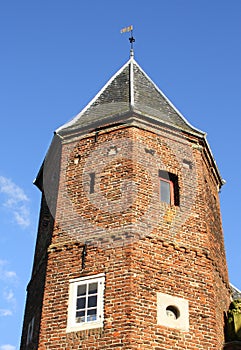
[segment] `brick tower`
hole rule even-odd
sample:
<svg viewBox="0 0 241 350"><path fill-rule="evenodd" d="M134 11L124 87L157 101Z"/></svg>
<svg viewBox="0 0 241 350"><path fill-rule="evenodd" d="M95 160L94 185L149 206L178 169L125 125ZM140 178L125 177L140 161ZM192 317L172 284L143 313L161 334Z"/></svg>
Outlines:
<svg viewBox="0 0 241 350"><path fill-rule="evenodd" d="M130 59L109 81L90 103L74 119L57 130L35 183L42 192L41 212L32 275L27 290L27 299L21 343L21 349L154 349L158 350L201 349L222 349L224 340L224 313L230 304L230 294L223 239L218 194L222 181L204 133L190 125L140 67L131 53Z"/></svg>

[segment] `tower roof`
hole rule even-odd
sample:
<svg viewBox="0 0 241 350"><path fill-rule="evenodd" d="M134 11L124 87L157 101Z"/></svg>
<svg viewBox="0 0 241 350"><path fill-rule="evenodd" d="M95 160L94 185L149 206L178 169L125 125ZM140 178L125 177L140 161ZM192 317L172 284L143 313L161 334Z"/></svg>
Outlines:
<svg viewBox="0 0 241 350"><path fill-rule="evenodd" d="M121 118L121 116L133 113L156 121L187 132L204 135L204 133L190 125L189 123L141 68L132 55L129 60L119 70L107 83L85 108L75 117L69 122L65 124L55 131L59 134L66 134L71 133L83 128L93 129L110 122L110 119L118 122Z"/></svg>
<svg viewBox="0 0 241 350"><path fill-rule="evenodd" d="M232 297L234 300L237 299L241 299L241 291L236 287L230 283Z"/></svg>

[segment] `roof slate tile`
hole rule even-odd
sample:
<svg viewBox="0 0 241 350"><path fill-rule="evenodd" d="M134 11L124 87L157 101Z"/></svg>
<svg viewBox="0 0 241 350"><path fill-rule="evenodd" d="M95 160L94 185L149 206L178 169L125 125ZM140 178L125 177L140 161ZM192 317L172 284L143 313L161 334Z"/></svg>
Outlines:
<svg viewBox="0 0 241 350"><path fill-rule="evenodd" d="M94 129L95 124L99 126L108 118L115 117L117 122L122 115L135 112L146 117L153 118L160 122L187 132L194 132L203 135L204 133L190 125L165 96L141 68L132 56L127 63L115 74L96 96L79 114L68 123L59 128L56 132L60 134L70 133L76 130L90 126Z"/></svg>

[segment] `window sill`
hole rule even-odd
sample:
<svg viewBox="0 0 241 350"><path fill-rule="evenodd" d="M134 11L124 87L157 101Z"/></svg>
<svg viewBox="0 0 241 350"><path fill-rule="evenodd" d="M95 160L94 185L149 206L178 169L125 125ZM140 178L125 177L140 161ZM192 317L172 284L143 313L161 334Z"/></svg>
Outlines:
<svg viewBox="0 0 241 350"><path fill-rule="evenodd" d="M75 332L91 329L98 328L103 328L103 321L94 322L90 322L79 325L80 324L72 325L67 326L66 331L66 333Z"/></svg>

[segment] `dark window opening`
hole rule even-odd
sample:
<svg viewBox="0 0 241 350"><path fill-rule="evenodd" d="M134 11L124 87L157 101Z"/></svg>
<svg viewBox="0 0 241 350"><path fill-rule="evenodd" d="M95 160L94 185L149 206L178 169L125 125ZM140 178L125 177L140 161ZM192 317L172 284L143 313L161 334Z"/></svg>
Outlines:
<svg viewBox="0 0 241 350"><path fill-rule="evenodd" d="M166 313L167 317L171 318L175 320L176 320L180 317L180 313L177 307L171 305L166 308Z"/></svg>
<svg viewBox="0 0 241 350"><path fill-rule="evenodd" d="M170 205L173 205L178 206L179 204L179 194L178 177L177 175L167 172L168 171L159 170L160 186L160 198L161 202L164 202Z"/></svg>
<svg viewBox="0 0 241 350"><path fill-rule="evenodd" d="M192 169L192 164L189 160L183 159L183 167L188 169Z"/></svg>
<svg viewBox="0 0 241 350"><path fill-rule="evenodd" d="M91 194L95 192L95 173L91 173L89 174L90 178L90 188L89 193Z"/></svg>

